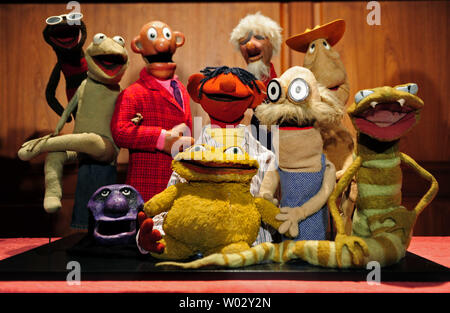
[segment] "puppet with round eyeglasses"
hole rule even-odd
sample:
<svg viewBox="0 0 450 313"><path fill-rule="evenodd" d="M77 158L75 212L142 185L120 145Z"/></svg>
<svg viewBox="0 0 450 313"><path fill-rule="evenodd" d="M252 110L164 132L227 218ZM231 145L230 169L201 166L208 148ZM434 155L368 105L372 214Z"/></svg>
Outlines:
<svg viewBox="0 0 450 313"><path fill-rule="evenodd" d="M273 136L274 148L278 157L278 171L270 172L265 176L260 191L259 196L273 201L276 189L281 186L280 213L276 218L280 221L284 221L278 229L280 233L289 235L297 240L325 240L328 223L328 212L326 204L328 198L335 186L335 167L326 157L323 151L323 143L320 131L316 126L316 122L332 124L340 120L343 112L338 100L326 89L319 89L318 84L312 72L305 68L296 66L289 69L279 78L274 79L268 84L267 95L270 101L257 107L255 113L261 123L268 125L278 125L272 130Z"/></svg>
<svg viewBox="0 0 450 313"><path fill-rule="evenodd" d="M312 72L320 85L320 88L326 88L339 100L340 106L344 109L349 97L349 82L345 67L338 52L334 47L339 42L343 36L345 31L345 21L340 18L329 23L318 25L311 29L307 28L303 33L292 36L286 40L286 44L292 49L299 52L305 53L303 66ZM344 119L349 119L346 113L338 123L328 124L319 124L324 146L324 152L328 159L335 165L337 179L339 179L353 160L353 153L356 139L344 124ZM352 183L350 188L343 195L341 205L348 234L351 232L351 218L353 211L357 193L356 188L356 184Z"/></svg>
<svg viewBox="0 0 450 313"><path fill-rule="evenodd" d="M50 213L58 211L61 207L63 166L66 162L78 159L79 164L78 178L74 214L81 213L78 217L73 217L72 226L78 228L88 228L88 212L86 206L89 198L99 187L116 183L116 173L115 164L119 149L114 142L111 134L110 123L116 101L121 89L119 83L128 65L128 56L124 40L121 36L108 37L100 32L93 37L93 41L86 50L86 59L88 66L88 78L84 80L62 114L54 132L49 135L24 143L18 152L19 158L26 161L31 159L44 152L48 152L45 163L45 194L43 206L46 211ZM73 134L59 134L71 113L76 110L77 114Z"/></svg>
<svg viewBox="0 0 450 313"><path fill-rule="evenodd" d="M46 26L43 32L44 39L53 49L57 57L57 62L53 69L46 87L46 100L51 109L60 116L63 114L64 108L56 97L56 90L60 80L60 73L62 72L64 76L66 84L66 93L67 101L69 102L82 82L86 79L88 68L84 54L83 48L86 38L86 26L82 19L84 14L77 12L55 16L51 16L46 19ZM76 113L76 109L72 113L75 118ZM71 121L70 115L67 121Z"/></svg>

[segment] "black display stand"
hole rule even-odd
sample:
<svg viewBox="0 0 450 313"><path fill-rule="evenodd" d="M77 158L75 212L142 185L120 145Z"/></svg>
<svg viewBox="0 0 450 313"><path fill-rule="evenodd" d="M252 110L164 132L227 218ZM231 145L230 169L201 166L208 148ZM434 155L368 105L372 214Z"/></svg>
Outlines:
<svg viewBox="0 0 450 313"><path fill-rule="evenodd" d="M89 243L85 234L75 234L0 261L0 280L41 281L65 281L72 268L68 267L69 262L76 261L80 264L81 280L111 280L116 281L153 280L287 280L348 281L366 281L367 277L371 270L360 269L344 270L323 268L310 265L302 261L296 260L281 264L272 262L235 269L209 268L194 270L184 270L169 268L155 267L156 263L161 262L148 256L141 256L134 247L113 248L101 250ZM448 268L414 254L407 252L405 258L396 265L381 269L380 277L382 282L389 281L419 281L438 282L449 281L450 272Z"/></svg>

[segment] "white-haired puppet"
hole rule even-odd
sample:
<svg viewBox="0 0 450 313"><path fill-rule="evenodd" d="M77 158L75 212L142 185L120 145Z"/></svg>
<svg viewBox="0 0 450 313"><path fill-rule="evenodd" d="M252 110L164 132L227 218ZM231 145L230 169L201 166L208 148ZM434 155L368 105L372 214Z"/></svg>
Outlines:
<svg viewBox="0 0 450 313"><path fill-rule="evenodd" d="M236 50L240 51L247 65L247 70L255 76L256 78L264 83L266 87L270 80L278 76L271 61L273 55L278 54L281 48L282 38L281 34L282 28L273 20L258 12L254 14L250 14L241 19L237 26L232 31L230 37L230 41ZM260 122L253 113L251 118L252 130L253 136L264 144L269 149L271 149L271 136L262 127L262 132L260 128ZM252 111L248 110L247 113L251 114Z"/></svg>
<svg viewBox="0 0 450 313"><path fill-rule="evenodd" d="M283 29L274 21L258 12L254 14L250 14L240 20L239 24L232 30L230 37L230 41L237 50L240 51L248 66L247 70L253 74L258 79L264 82L266 86L271 79L277 77L273 64L271 62L272 56L279 53L282 41L281 30Z"/></svg>
<svg viewBox="0 0 450 313"><path fill-rule="evenodd" d="M279 184L281 188L280 213L276 218L285 222L277 229L282 234L287 233L298 240L325 240L328 223L328 213L326 205L327 200L335 185L335 167L326 157L323 151L323 141L316 122L333 124L341 120L343 111L338 99L326 88L319 85L311 71L302 67L296 66L289 69L280 77L270 81L267 88L267 95L270 102L262 104L254 111L257 117L264 125L278 125L278 131L272 130L274 145L278 158L278 171L267 173L261 186L259 196L277 202L274 196Z"/></svg>

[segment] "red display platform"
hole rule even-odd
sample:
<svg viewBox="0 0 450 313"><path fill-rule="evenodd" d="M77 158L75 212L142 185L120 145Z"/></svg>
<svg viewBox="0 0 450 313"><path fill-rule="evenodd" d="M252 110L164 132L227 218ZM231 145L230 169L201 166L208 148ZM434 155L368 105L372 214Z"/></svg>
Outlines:
<svg viewBox="0 0 450 313"><path fill-rule="evenodd" d="M174 293L180 292L185 293L300 293L304 292L323 293L408 293L414 292L425 293L450 293L450 282L382 282L378 285L370 285L364 281L325 281L271 280L232 280L178 281L174 280L166 281L161 280L155 281L87 281L82 280L79 285L70 285L64 281L0 281L0 292L7 293L105 293L144 292L163 293L167 292ZM413 237L409 251L422 257L447 267L450 267L450 237ZM0 240L0 260L16 255L48 243L48 238L9 238Z"/></svg>

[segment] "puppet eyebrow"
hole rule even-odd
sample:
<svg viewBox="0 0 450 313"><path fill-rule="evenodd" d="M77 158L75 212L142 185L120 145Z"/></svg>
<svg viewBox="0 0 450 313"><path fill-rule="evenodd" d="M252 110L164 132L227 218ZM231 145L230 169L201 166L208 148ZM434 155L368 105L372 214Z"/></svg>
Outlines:
<svg viewBox="0 0 450 313"><path fill-rule="evenodd" d="M239 43L240 45L244 45L251 39L253 35L253 31L250 31L245 39L240 41Z"/></svg>

